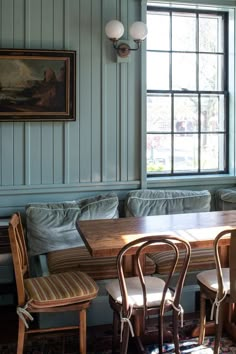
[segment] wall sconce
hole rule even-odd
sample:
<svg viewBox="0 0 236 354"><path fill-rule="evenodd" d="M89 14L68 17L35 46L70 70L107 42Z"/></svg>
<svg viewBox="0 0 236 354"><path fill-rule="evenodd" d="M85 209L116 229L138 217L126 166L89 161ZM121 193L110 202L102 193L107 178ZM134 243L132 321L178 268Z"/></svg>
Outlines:
<svg viewBox="0 0 236 354"><path fill-rule="evenodd" d="M129 55L131 51L135 51L139 49L140 47L141 42L145 39L148 33L147 25L145 23L138 21L139 22L135 22L130 26L129 33L130 35L133 39L136 45L136 47L135 48L131 48L127 43L118 43L119 40L122 36L124 32L124 27L122 23L120 21L116 20L111 20L106 24L105 28L105 32L108 38L113 42L113 46L116 51L117 51L117 55L123 58L127 58Z"/></svg>

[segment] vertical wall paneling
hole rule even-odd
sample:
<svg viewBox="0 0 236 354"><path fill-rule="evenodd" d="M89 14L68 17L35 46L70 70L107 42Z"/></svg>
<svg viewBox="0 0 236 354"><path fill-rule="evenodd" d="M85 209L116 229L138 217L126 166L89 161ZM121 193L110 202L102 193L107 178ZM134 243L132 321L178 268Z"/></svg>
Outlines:
<svg viewBox="0 0 236 354"><path fill-rule="evenodd" d="M25 0L14 0L13 17L14 24L13 27L14 32L13 43L14 48L24 48L25 44L24 45L25 33L25 25L24 27L25 21L25 8L24 6Z"/></svg>
<svg viewBox="0 0 236 354"><path fill-rule="evenodd" d="M128 115L127 133L129 138L127 151L128 157L128 181L136 180L140 180L140 162L141 164L140 155L140 98L140 57L141 55L140 50L131 52L130 58L130 62L127 81L128 81L128 91L129 95L127 111ZM129 27L133 22L141 20L141 5L139 1L128 2L128 19ZM133 48L135 45L132 39L130 39L130 43Z"/></svg>
<svg viewBox="0 0 236 354"><path fill-rule="evenodd" d="M64 124L56 121L53 125L53 184L62 184L64 176L63 164L64 158L64 148L65 144L64 137ZM64 0L54 0L53 3L53 49L64 49L64 35L65 31L64 30L65 26L64 15L65 14L64 7L65 5Z"/></svg>
<svg viewBox="0 0 236 354"><path fill-rule="evenodd" d="M65 5L64 0L54 0L53 3L53 48L56 49L64 49L64 41L65 25L64 16L65 12L64 9Z"/></svg>
<svg viewBox="0 0 236 354"><path fill-rule="evenodd" d="M70 175L69 166L69 155L70 151L69 140L69 125L65 123L64 124L63 126L64 130L64 158L64 182L65 184L69 184ZM69 38L70 33L69 29L70 23L69 25L70 19L70 6L69 2L64 0L64 45L66 49L69 49L70 45L70 36Z"/></svg>
<svg viewBox="0 0 236 354"><path fill-rule="evenodd" d="M45 49L52 49L53 38L54 32L54 10L53 3L54 5L54 0L41 0L42 2L42 10L41 8L42 14L42 22L41 26L42 30L42 47Z"/></svg>
<svg viewBox="0 0 236 354"><path fill-rule="evenodd" d="M80 50L79 55L79 83L80 101L81 103L79 108L80 146L79 154L80 158L80 183L86 183L91 182L92 178L91 162L92 138L91 140L92 122L91 118L92 108L92 70L91 72L92 66L92 26L91 16L92 10L92 0L88 0L87 2L81 2L79 22L80 22L79 31Z"/></svg>
<svg viewBox="0 0 236 354"><path fill-rule="evenodd" d="M26 0L26 8L27 16L26 20L27 24L26 28L27 44L26 42L27 48L41 49L42 45L42 0Z"/></svg>
<svg viewBox="0 0 236 354"><path fill-rule="evenodd" d="M30 168L29 173L30 171L30 181L33 186L34 184L38 185L42 184L42 123L38 122L34 122L32 123L28 123L30 124L30 128L29 133L30 131L29 144L29 154L30 162L29 164Z"/></svg>
<svg viewBox="0 0 236 354"><path fill-rule="evenodd" d="M28 158L25 165L26 173L26 184L38 185L42 183L42 173L41 148L42 150L41 141L41 129L42 123L36 122L25 123L25 137L28 144L25 148L26 157ZM42 44L42 0L26 0L25 10L26 12L26 17L25 34L26 38L25 43L27 48L31 48L40 49Z"/></svg>
<svg viewBox="0 0 236 354"><path fill-rule="evenodd" d="M64 172L63 167L64 155L63 150L64 152L64 144L63 123L57 122L56 121L53 125L53 183L56 184L62 184L63 182Z"/></svg>
<svg viewBox="0 0 236 354"><path fill-rule="evenodd" d="M129 94L128 89L127 76L130 65L132 65L130 58L127 64L126 62L117 65L120 69L120 102L119 106L120 110L119 114L120 120L120 161L119 159L120 167L120 181L127 181L128 164L127 157L127 151L128 133L127 129L128 113L127 109L128 107L128 101L130 93ZM129 34L128 33L128 26L127 11L128 5L127 1L121 1L121 21L124 25L126 34L125 39L129 40L128 39Z"/></svg>
<svg viewBox="0 0 236 354"><path fill-rule="evenodd" d="M24 123L19 122L15 122L13 126L13 142L14 140L13 149L13 184L16 185L24 185L25 183L25 164L24 166L25 156L24 150L25 138L24 134L25 132L24 127Z"/></svg>
<svg viewBox="0 0 236 354"><path fill-rule="evenodd" d="M75 96L76 104L76 121L72 122L66 122L64 125L68 127L69 135L69 139L66 144L69 144L69 153L68 157L69 165L69 182L70 184L74 183L75 184L79 183L79 176L80 172L79 163L79 119L80 119L78 111L79 105L79 90L76 90L76 98ZM78 29L80 14L80 2L76 0L69 1L69 6L67 6L68 13L67 14L67 19L69 22L67 25L68 34L67 38L69 39L68 43L65 43L67 50L76 50L76 66L78 71L79 62L80 58L79 53L79 45L80 47L79 38L79 29ZM76 75L76 82L78 88L79 80L77 74Z"/></svg>
<svg viewBox="0 0 236 354"><path fill-rule="evenodd" d="M101 46L102 48L102 65L101 70L102 68L101 89L101 115L102 113L101 122L101 155L102 161L101 159L102 177L102 182L106 180L107 153L107 151L104 147L104 141L106 134L106 123L107 117L106 113L107 99L106 93L107 89L106 81L107 75L107 56L109 52L109 46L110 44L107 38L103 35L102 38L103 42ZM107 0L101 0L102 18L102 28L105 28L105 26L109 19L108 15L106 11L107 7L111 4L111 2L107 4Z"/></svg>
<svg viewBox="0 0 236 354"><path fill-rule="evenodd" d="M24 143L24 147L25 163L24 168L25 174L24 172L25 178L25 185L28 186L31 184L31 176L30 172L31 168L30 161L30 130L31 126L30 123L25 123L24 125L25 139Z"/></svg>
<svg viewBox="0 0 236 354"><path fill-rule="evenodd" d="M102 142L103 148L106 152L106 161L107 162L103 161L103 175L104 179L115 182L117 178L117 173L116 169L117 165L117 155L116 151L117 147L117 134L116 130L117 126L117 109L119 102L119 91L117 91L117 69L116 54L110 43L106 37L105 39L108 43L109 50L105 51L105 56L104 65L106 66L104 80L105 78L105 86L103 94L106 96L106 105L103 120L104 127L106 127L103 131L103 140ZM117 19L119 16L119 1L113 1L107 0L103 2L103 7L104 27L107 22L112 19Z"/></svg>
<svg viewBox="0 0 236 354"><path fill-rule="evenodd" d="M13 153L13 123L4 123L5 124L2 124L1 134L1 138L2 160L2 185L5 186L9 185L13 185L13 158L14 160Z"/></svg>
<svg viewBox="0 0 236 354"><path fill-rule="evenodd" d="M23 210L25 204L31 201L67 200L82 196L91 195L110 189L115 190L123 197L126 190L140 187L147 188L146 167L146 102L145 41L138 52L132 52L128 63L118 63L116 53L104 32L105 24L112 19L121 20L125 27L124 39L128 39L133 47L133 42L129 35L129 27L135 20L146 20L146 0L0 0L0 46L10 48L61 49L76 51L76 122L0 122L0 211L2 216L17 210ZM227 178L225 183L234 185L234 180ZM208 0L209 4L215 2L220 4L220 0ZM189 188L194 187L188 183ZM168 186L174 186L169 182ZM227 4L231 1L225 0Z"/></svg>
<svg viewBox="0 0 236 354"><path fill-rule="evenodd" d="M54 155L54 145L53 140L54 136L53 131L53 123L49 122L44 122L46 123L43 123L41 128L42 132L41 139L42 137L41 147L42 145L42 157L41 155L42 163L42 184L52 184L53 182L54 176L53 169L54 165L53 161Z"/></svg>
<svg viewBox="0 0 236 354"><path fill-rule="evenodd" d="M2 32L2 47L6 47L5 48L9 47L13 47L13 13L14 15L13 6L13 0L2 0L1 8L2 12L1 14L2 20L1 18L2 24L1 30Z"/></svg>
<svg viewBox="0 0 236 354"><path fill-rule="evenodd" d="M101 182L101 115L101 77L102 63L101 59L102 53L102 48L104 40L104 31L102 19L101 6L101 0L95 1L97 2L92 1L91 18L91 62L91 182Z"/></svg>
<svg viewBox="0 0 236 354"><path fill-rule="evenodd" d="M7 123L1 122L1 154L2 152L1 161L2 168L1 175L1 181L3 186L13 185L13 127L13 123ZM14 15L13 6L13 0L2 0L1 7L1 20L2 42L1 41L2 47L13 47L13 43L14 43L13 39L14 35L13 30L13 13ZM9 66L9 70L14 70L14 67Z"/></svg>
<svg viewBox="0 0 236 354"><path fill-rule="evenodd" d="M53 139L54 138L53 131L53 123L51 122L42 123L41 131L42 129L42 143L41 141L42 151L42 184L53 184L53 166L54 168L53 159L53 146L54 148ZM53 32L54 24L54 15L53 0L42 0L42 5L41 9L42 13L42 26L41 24L42 32L42 48L46 49L50 49L52 47L54 30Z"/></svg>

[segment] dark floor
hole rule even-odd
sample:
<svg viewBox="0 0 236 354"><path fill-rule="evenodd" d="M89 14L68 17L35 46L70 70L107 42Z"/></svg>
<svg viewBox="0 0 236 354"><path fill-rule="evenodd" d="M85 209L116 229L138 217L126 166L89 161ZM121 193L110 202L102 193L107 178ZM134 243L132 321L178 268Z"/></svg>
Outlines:
<svg viewBox="0 0 236 354"><path fill-rule="evenodd" d="M16 342L17 338L17 333L18 317L16 313L16 310L14 306L0 306L0 343L7 343Z"/></svg>
<svg viewBox="0 0 236 354"><path fill-rule="evenodd" d="M0 306L0 319L1 317L0 326L0 344L7 343L12 343L17 341L18 317L14 306ZM90 342L89 338L97 338L97 341L102 343L104 341L108 342L111 341L112 331L112 325L102 325L104 326L88 327L88 345ZM198 318L198 313L194 314L185 314L185 320L190 320Z"/></svg>

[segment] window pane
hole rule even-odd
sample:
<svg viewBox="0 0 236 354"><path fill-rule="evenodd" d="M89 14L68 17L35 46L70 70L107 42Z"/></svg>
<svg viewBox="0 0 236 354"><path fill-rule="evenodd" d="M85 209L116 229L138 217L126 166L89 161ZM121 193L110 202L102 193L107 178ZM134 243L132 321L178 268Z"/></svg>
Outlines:
<svg viewBox="0 0 236 354"><path fill-rule="evenodd" d="M150 132L155 132L153 131L159 132L163 131L166 132L170 132L171 130L171 98L169 95L163 96L164 95L161 95L157 96L148 96L147 99L147 131Z"/></svg>
<svg viewBox="0 0 236 354"><path fill-rule="evenodd" d="M183 13L173 13L172 22L172 50L191 51L196 51L196 16L195 14Z"/></svg>
<svg viewBox="0 0 236 354"><path fill-rule="evenodd" d="M201 138L201 170L202 172L211 171L223 171L225 167L225 161L224 156L225 152L224 148L225 144L224 138L224 134L203 134Z"/></svg>
<svg viewBox="0 0 236 354"><path fill-rule="evenodd" d="M223 56L221 55L199 54L199 90L218 91L223 90L223 79L222 75L223 63Z"/></svg>
<svg viewBox="0 0 236 354"><path fill-rule="evenodd" d="M170 18L169 13L161 13L157 14L147 14L147 24L148 28L147 45L147 49L158 50L169 50L170 48L170 37L169 33L170 29Z"/></svg>
<svg viewBox="0 0 236 354"><path fill-rule="evenodd" d="M173 62L172 75L173 73L172 82L172 86L173 90L196 90L196 55L194 54L178 53L173 53Z"/></svg>
<svg viewBox="0 0 236 354"><path fill-rule="evenodd" d="M174 131L179 131L177 132L184 131L189 132L194 131L195 133L198 129L198 96L196 95L175 95L174 98Z"/></svg>
<svg viewBox="0 0 236 354"><path fill-rule="evenodd" d="M171 139L170 135L148 134L147 137L147 171L150 172L166 173L170 173L171 167Z"/></svg>
<svg viewBox="0 0 236 354"><path fill-rule="evenodd" d="M147 137L147 169L149 174L153 176L164 175L180 175L228 172L228 164L227 147L229 134L228 127L228 79L227 64L229 59L226 40L228 33L228 16L226 12L206 10L181 6L163 4L162 7L148 5L147 21L149 29L149 36L147 40L147 123L146 127Z"/></svg>
<svg viewBox="0 0 236 354"><path fill-rule="evenodd" d="M223 52L223 36L221 35L223 28L223 24L222 17L214 15L206 14L208 15L199 15L199 50L203 52Z"/></svg>
<svg viewBox="0 0 236 354"><path fill-rule="evenodd" d="M205 96L205 95L201 97L201 131L209 132L224 131L225 129L225 125L224 127L225 122L224 105L224 96L222 95L213 95Z"/></svg>
<svg viewBox="0 0 236 354"><path fill-rule="evenodd" d="M196 172L198 169L198 142L197 135L187 134L181 135L177 134L174 138L174 172L183 172L181 171Z"/></svg>
<svg viewBox="0 0 236 354"><path fill-rule="evenodd" d="M149 89L156 90L160 89L165 90L169 89L169 54L165 53L156 53L148 52L147 55L147 88Z"/></svg>

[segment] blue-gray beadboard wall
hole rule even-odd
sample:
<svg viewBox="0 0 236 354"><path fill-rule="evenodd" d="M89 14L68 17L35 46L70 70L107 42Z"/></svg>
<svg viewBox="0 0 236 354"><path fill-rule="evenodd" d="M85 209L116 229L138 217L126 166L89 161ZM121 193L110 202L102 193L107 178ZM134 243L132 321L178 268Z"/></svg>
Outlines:
<svg viewBox="0 0 236 354"><path fill-rule="evenodd" d="M112 19L121 19L127 31L128 24L145 17L145 1L137 0L0 0L0 48L58 49L75 50L77 55L76 64L76 122L30 122L0 123L0 216L8 215L17 210L22 211L27 203L32 202L70 200L110 190L117 191L121 197L129 190L138 188L172 186L206 188L214 186L231 185L235 183L234 175L223 180L209 179L195 184L187 180L159 182L153 181L147 182L145 167L145 48L132 54L129 63L117 64L116 55L111 44L104 34L105 24Z"/></svg>

